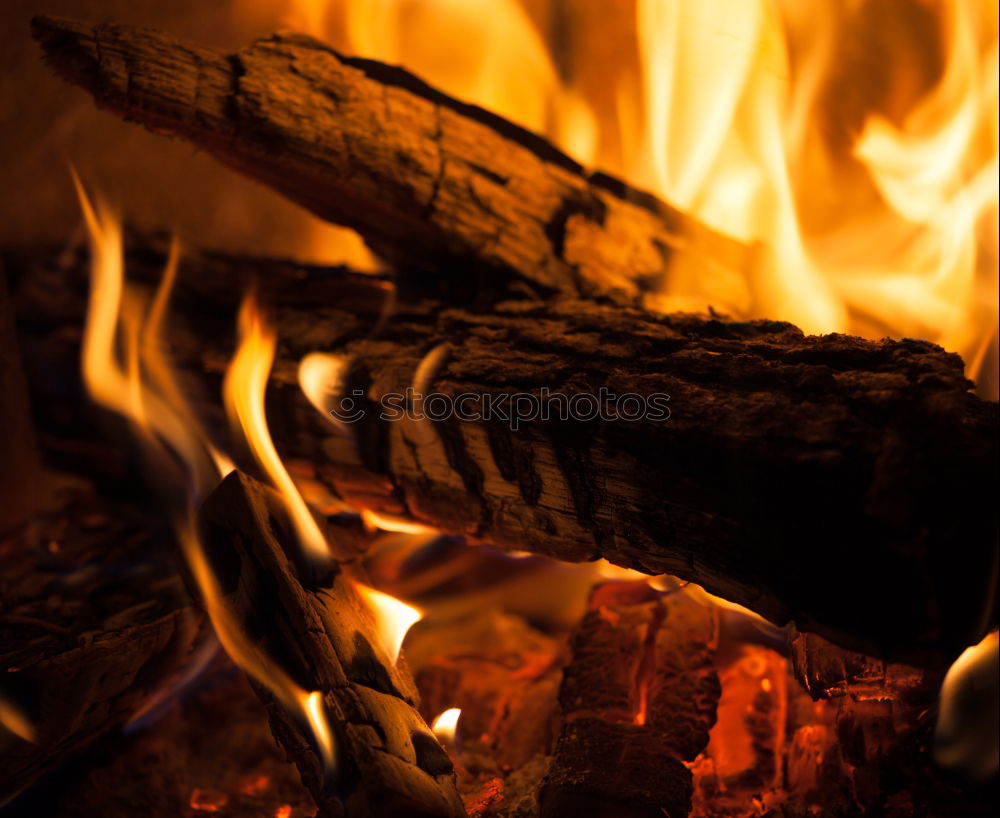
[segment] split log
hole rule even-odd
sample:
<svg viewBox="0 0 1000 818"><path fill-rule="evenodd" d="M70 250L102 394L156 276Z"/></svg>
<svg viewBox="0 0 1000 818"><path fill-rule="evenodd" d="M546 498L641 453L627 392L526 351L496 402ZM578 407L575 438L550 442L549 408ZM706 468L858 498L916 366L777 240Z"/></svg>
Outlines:
<svg viewBox="0 0 1000 818"><path fill-rule="evenodd" d="M838 335L811 337L780 322L730 322L695 316L654 317L627 309L568 301L555 304L508 303L487 314L422 305L401 305L381 337L328 345L350 363L343 376L343 395L362 394L365 417L325 442L325 474L340 495L359 505L407 515L452 534L572 561L601 557L636 570L680 576L781 623L789 621L859 651L913 663L941 663L980 638L995 615L994 582L996 514L989 499L997 487L997 407L972 396L959 359L929 344L911 341L870 342ZM384 401L414 385L420 367L424 394L531 395L530 406L545 402L543 390L562 395L639 395L648 407L658 394L669 394L669 420L559 420L560 403L552 401L549 418L532 417L514 431L507 420L384 420ZM299 456L315 457L315 442L300 435L290 448ZM425 356L442 345L448 352L431 375Z"/></svg>
<svg viewBox="0 0 1000 818"><path fill-rule="evenodd" d="M404 666L397 666L381 647L371 615L346 573L334 566L332 575L319 580L285 553L292 548L291 525L276 494L245 475L233 471L206 500L200 513L205 550L223 589L223 601L237 616L241 630L263 653L274 657L281 667L305 692L321 691L334 742L335 770L326 770L299 722L257 684L258 693L267 707L275 735L297 765L323 815L374 818L404 815L451 818L464 815L450 760L416 710L417 692Z"/></svg>
<svg viewBox="0 0 1000 818"><path fill-rule="evenodd" d="M519 292L617 296L635 300L658 287L668 265L683 255L704 275L740 264L744 249L651 197L604 175L590 175L546 141L482 109L453 100L402 69L368 60L341 56L322 43L301 35L278 34L231 55L178 42L151 30L40 17L32 25L48 61L64 78L87 89L101 106L158 132L183 137L233 168L269 186L327 220L357 229L377 254L409 271L417 269L440 281L443 292Z"/></svg>
<svg viewBox="0 0 1000 818"><path fill-rule="evenodd" d="M307 268L207 254L182 263L172 341L178 361L191 373L221 372L229 356L233 312L246 270L256 270L273 305L280 341L268 417L282 454L308 459L339 494L360 506L409 515L430 526L486 543L579 561L602 556L619 565L682 577L779 622L793 621L848 648L913 664L944 665L996 621L993 585L996 536L997 406L971 395L960 359L929 343L804 335L786 322L731 322L708 316L658 316L592 302L510 302L488 312L444 308L440 301L398 302L388 321L383 310L392 293L386 281L329 268ZM670 394L668 422L534 420L513 431L506 422L397 423L378 419L380 397L407 389L426 353L444 342L452 352L426 386L444 394L568 393ZM354 361L346 370L342 391L363 390L368 414L343 437L304 401L294 380L297 360L318 348ZM73 275L30 255L9 259L21 271L24 323L51 341L55 328L80 322L84 302L54 312L48 292L68 293ZM148 251L129 256L129 273L154 278L162 258Z"/></svg>
<svg viewBox="0 0 1000 818"><path fill-rule="evenodd" d="M542 818L576 814L622 818L655 818L664 814L679 818L691 812L692 775L688 767L707 745L721 689L713 664L718 626L713 609L694 601L683 592L657 593L643 583L617 583L597 587L591 597L590 610L570 640L572 659L565 669L559 696L564 724L539 795Z"/></svg>

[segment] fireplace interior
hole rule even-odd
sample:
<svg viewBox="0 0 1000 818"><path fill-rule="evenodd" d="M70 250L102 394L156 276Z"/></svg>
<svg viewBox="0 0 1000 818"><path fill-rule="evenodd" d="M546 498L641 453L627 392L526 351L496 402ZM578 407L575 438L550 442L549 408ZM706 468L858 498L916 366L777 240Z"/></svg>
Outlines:
<svg viewBox="0 0 1000 818"><path fill-rule="evenodd" d="M596 818L973 818L996 814L1000 737L998 644L997 9L965 0L703 0L231 0L143 9L110 0L22 0L5 6L4 224L0 228L0 816L63 817Z"/></svg>

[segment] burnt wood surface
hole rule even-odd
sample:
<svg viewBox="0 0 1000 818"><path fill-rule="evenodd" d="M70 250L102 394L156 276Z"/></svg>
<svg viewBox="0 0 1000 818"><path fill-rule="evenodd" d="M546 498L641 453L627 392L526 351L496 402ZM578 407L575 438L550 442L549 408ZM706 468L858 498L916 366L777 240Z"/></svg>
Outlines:
<svg viewBox="0 0 1000 818"><path fill-rule="evenodd" d="M708 745L721 690L713 662L718 632L717 610L697 602L683 592L659 593L640 582L597 586L591 594L590 609L570 637L571 660L564 669L559 698L563 725L539 795L542 818L581 814L602 818L682 818L691 812L692 774L688 767Z"/></svg>
<svg viewBox="0 0 1000 818"><path fill-rule="evenodd" d="M160 538L145 509L130 503L98 497L89 483L48 474L46 500L31 523L18 535L0 543L0 788L0 804L31 784L38 776L125 723L154 711L213 651L202 613L192 606L177 572L169 541Z"/></svg>
<svg viewBox="0 0 1000 818"><path fill-rule="evenodd" d="M389 282L336 269L195 253L182 265L171 338L178 363L205 385L207 407L232 348L232 315L247 275L261 279L281 337L267 412L281 454L309 459L337 492L358 505L400 514L477 541L579 561L602 556L619 565L686 578L779 622L789 621L855 650L917 664L940 665L977 640L995 618L993 589L996 534L997 406L971 395L959 358L918 340L872 342L842 335L807 336L788 323L727 321L709 316L652 314L588 301L506 302L485 313L393 297ZM426 390L447 393L562 392L669 393L670 418L665 422L535 420L513 432L505 422L392 422L379 420L378 397L412 386L420 363L443 344L437 368L424 366ZM52 340L82 318L82 273L29 254L9 259L21 272L23 318L36 354L71 367L77 359ZM367 417L338 430L305 402L294 379L298 359L315 349L334 352L347 359L341 391L362 390ZM147 246L129 257L130 275L153 280L163 259ZM62 281L62 299L54 304L47 294Z"/></svg>
<svg viewBox="0 0 1000 818"><path fill-rule="evenodd" d="M296 717L275 702L265 689L255 684L269 712L273 732L299 768L323 815L374 818L404 815L451 818L465 815L450 760L417 711L417 690L404 666L398 666L382 647L371 614L350 577L334 563L328 576L316 577L309 568L296 564L291 525L275 492L237 471L228 475L206 500L200 514L205 549L223 588L224 602L237 616L242 630L260 650L272 656L305 692L320 691L333 738L333 770L327 770Z"/></svg>
<svg viewBox="0 0 1000 818"><path fill-rule="evenodd" d="M233 168L269 186L327 220L357 229L377 254L452 291L478 295L495 291L612 296L635 300L658 288L667 266L681 255L705 276L740 265L745 250L648 195L602 175L590 175L546 141L482 109L459 102L431 88L405 70L368 60L341 56L322 43L302 35L276 34L231 55L179 42L152 30L41 17L32 26L49 62L62 77L89 90L99 105L156 132L183 137Z"/></svg>

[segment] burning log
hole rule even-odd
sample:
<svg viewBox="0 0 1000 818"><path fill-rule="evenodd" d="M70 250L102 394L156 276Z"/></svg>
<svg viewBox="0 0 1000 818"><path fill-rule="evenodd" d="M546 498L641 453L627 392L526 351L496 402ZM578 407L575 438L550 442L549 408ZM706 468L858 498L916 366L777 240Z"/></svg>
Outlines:
<svg viewBox="0 0 1000 818"><path fill-rule="evenodd" d="M996 407L969 394L960 361L929 344L911 341L870 342L843 336L808 337L787 323L731 322L693 316L656 317L622 308L566 301L552 304L508 303L487 314L428 305L401 305L380 338L334 342L328 347L348 362L339 375L343 396L364 395L354 407L365 415L325 441L326 475L340 495L359 505L411 516L422 523L476 540L575 561L599 557L645 572L678 575L779 622L793 621L854 649L917 663L939 662L979 638L993 615L991 586L996 518L988 500L996 486ZM472 403L477 413L493 400L493 419L450 414L438 420L399 419L398 400L409 389L446 396L439 409L461 395L487 396ZM643 418L615 416L617 396L632 395L650 411ZM652 417L661 396L669 395L670 419ZM582 397L579 413L563 420L567 402ZM295 453L316 457L313 439Z"/></svg>
<svg viewBox="0 0 1000 818"><path fill-rule="evenodd" d="M222 583L225 603L238 614L242 633L249 634L260 651L281 658L281 667L306 691L320 691L333 736L333 769L325 769L317 750L303 734L303 726L258 685L258 691L268 710L274 733L294 761L324 816L464 816L464 810L455 785L452 763L416 710L417 692L405 668L396 666L379 645L372 619L351 580L335 566L331 577L317 578L286 555L283 543L292 542L290 525L278 496L246 476L234 471L205 501L201 514L206 553Z"/></svg>
<svg viewBox="0 0 1000 818"><path fill-rule="evenodd" d="M254 270L275 308L280 345L269 417L281 436L283 454L309 459L340 495L362 507L411 516L426 525L483 542L578 561L600 557L640 571L678 575L780 622L790 621L853 649L915 664L942 664L978 638L995 615L990 587L995 544L996 406L972 396L959 359L923 341L867 341L840 335L806 336L786 322L731 322L708 316L658 316L592 302L508 302L488 312L448 309L438 301L399 302L388 322L383 315L390 292L386 281L327 268L304 270L285 263L203 254L182 265L177 310L202 331L193 333L180 319L173 341L178 361L193 372L221 371L231 349L207 345L229 334L228 326L206 333L205 324L234 303L246 270ZM429 393L491 395L558 393L670 394L668 421L558 420L559 404L548 419L525 420L515 432L508 421L381 421L381 397L406 391L427 352L445 343L452 351L425 385ZM339 435L302 398L294 381L297 361L318 347L350 361L341 374L341 394L361 389L366 416ZM24 284L66 281L38 259L11 261L34 269L22 273ZM147 250L129 258L134 275L151 277L161 261ZM79 320L68 311L49 317L40 297L32 322ZM366 337L381 322L381 336Z"/></svg>
<svg viewBox="0 0 1000 818"><path fill-rule="evenodd" d="M735 266L743 251L739 245L699 225L668 206L603 175L589 175L549 143L484 110L447 97L400 68L337 54L327 46L306 36L278 34L231 55L176 42L154 31L120 26L98 26L42 16L32 23L50 64L67 80L88 89L99 105L161 133L181 136L243 173L271 187L325 219L358 230L376 253L406 269L423 271L446 292L513 292L617 295L636 300L658 283L675 254L689 255L705 276L716 266Z"/></svg>

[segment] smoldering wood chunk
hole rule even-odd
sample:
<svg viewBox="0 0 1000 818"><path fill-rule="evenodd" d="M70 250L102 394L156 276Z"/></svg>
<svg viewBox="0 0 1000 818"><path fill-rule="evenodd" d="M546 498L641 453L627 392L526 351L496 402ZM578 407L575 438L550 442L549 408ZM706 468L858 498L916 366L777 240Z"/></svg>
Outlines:
<svg viewBox="0 0 1000 818"><path fill-rule="evenodd" d="M930 706L936 699L943 673L891 662L864 654L847 650L829 642L816 634L799 633L791 640L791 658L795 676L814 699L836 698L846 696L856 700L920 700Z"/></svg>
<svg viewBox="0 0 1000 818"><path fill-rule="evenodd" d="M416 691L404 665L396 664L379 643L376 627L351 578L335 565L327 576L316 575L296 554L291 526L278 495L242 473L232 472L205 501L200 516L206 553L220 579L224 603L235 614L244 633L306 692L320 691L334 738L335 771L325 770L304 726L280 706L262 686L255 685L269 712L273 731L301 771L303 780L326 815L456 817L464 814L455 784L450 760L416 710Z"/></svg>
<svg viewBox="0 0 1000 818"><path fill-rule="evenodd" d="M639 299L676 256L689 257L704 276L738 264L744 249L651 197L606 176L591 176L545 140L479 108L453 100L402 69L363 59L343 57L318 41L300 35L276 34L232 55L184 44L151 30L39 16L32 26L49 62L64 78L89 90L99 105L160 133L182 136L237 170L260 181L330 221L357 229L376 253L401 267L440 280L442 292L494 296L499 292L597 294Z"/></svg>
<svg viewBox="0 0 1000 818"><path fill-rule="evenodd" d="M723 635L716 661L722 692L717 709L717 720L711 731L709 745L691 766L695 788L692 815L701 818L710 816L752 814L761 800L769 805L777 804L784 795L788 713L789 683L798 688L789 675L787 661L772 650L758 646L730 642Z"/></svg>
<svg viewBox="0 0 1000 818"><path fill-rule="evenodd" d="M407 658L421 692L421 712L428 721L449 708L459 707L462 712L458 727L458 743L463 753L495 761L497 772L520 768L533 757L551 751L559 680L559 652L556 640L541 633L518 617L493 610L486 610L458 621L418 627L408 639Z"/></svg>
<svg viewBox="0 0 1000 818"><path fill-rule="evenodd" d="M563 722L552 763L539 793L543 816L561 816L590 802L598 815L623 816L687 815L691 810L692 776L684 762L692 762L707 745L720 693L719 681L712 663L718 627L715 611L680 592L662 594L641 583L600 585L591 596L590 609L570 639L572 657L565 669L559 696Z"/></svg>

